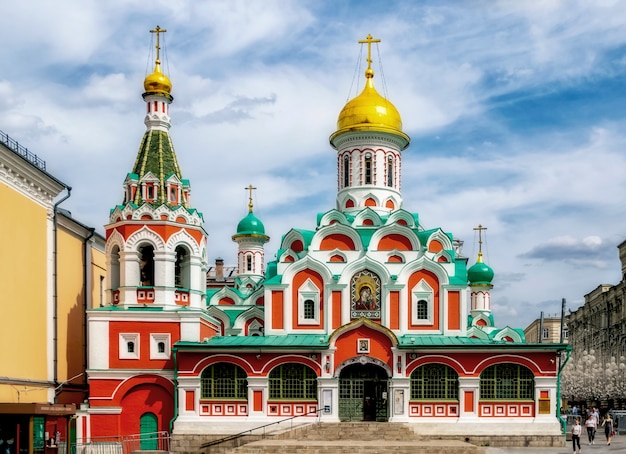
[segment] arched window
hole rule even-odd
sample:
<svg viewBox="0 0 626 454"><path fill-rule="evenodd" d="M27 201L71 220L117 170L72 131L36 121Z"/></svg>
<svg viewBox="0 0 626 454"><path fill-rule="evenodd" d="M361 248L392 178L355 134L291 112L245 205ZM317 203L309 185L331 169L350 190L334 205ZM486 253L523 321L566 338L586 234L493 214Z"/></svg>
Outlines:
<svg viewBox="0 0 626 454"><path fill-rule="evenodd" d="M480 399L515 399L534 400L534 376L531 370L522 365L512 364L496 364L489 367L482 372L480 376Z"/></svg>
<svg viewBox="0 0 626 454"><path fill-rule="evenodd" d="M127 352L130 353L134 353L135 351L135 343L131 341L127 342Z"/></svg>
<svg viewBox="0 0 626 454"><path fill-rule="evenodd" d="M458 394L459 382L457 372L449 366L442 364L434 363L421 366L414 370L410 377L411 395L411 400L426 400L431 399L436 400L447 399L458 400Z"/></svg>
<svg viewBox="0 0 626 454"><path fill-rule="evenodd" d="M111 290L115 290L119 288L120 284L120 249L117 245L112 248L110 259L110 282Z"/></svg>
<svg viewBox="0 0 626 454"><path fill-rule="evenodd" d="M238 399L247 400L248 391L247 388L247 376L244 370L240 367L236 365L227 363L218 363L208 367L202 372L201 379L201 399Z"/></svg>
<svg viewBox="0 0 626 454"><path fill-rule="evenodd" d="M393 187L393 158L389 155L387 162L387 186L389 187Z"/></svg>
<svg viewBox="0 0 626 454"><path fill-rule="evenodd" d="M315 319L315 301L311 299L308 299L303 302L303 315L304 319L309 320Z"/></svg>
<svg viewBox="0 0 626 454"><path fill-rule="evenodd" d="M246 257L246 270L249 272L253 271L252 270L252 255L248 254Z"/></svg>
<svg viewBox="0 0 626 454"><path fill-rule="evenodd" d="M350 165L350 161L348 156L346 154L343 159L343 186L344 188L349 186Z"/></svg>
<svg viewBox="0 0 626 454"><path fill-rule="evenodd" d="M372 159L371 154L368 153L365 157L364 164L364 183L367 184L372 184Z"/></svg>
<svg viewBox="0 0 626 454"><path fill-rule="evenodd" d="M165 353L165 343L163 342L158 342L157 347L158 354L159 353Z"/></svg>
<svg viewBox="0 0 626 454"><path fill-rule="evenodd" d="M282 364L272 370L269 375L269 399L296 399L317 400L317 377L314 371L306 365L300 364L290 364Z"/></svg>
<svg viewBox="0 0 626 454"><path fill-rule="evenodd" d="M188 289L190 286L190 259L189 254L186 248L182 246L177 246L175 250L176 257L175 266L175 288L184 288Z"/></svg>
<svg viewBox="0 0 626 454"><path fill-rule="evenodd" d="M144 245L139 248L140 266L140 286L154 286L154 247L150 245Z"/></svg>
<svg viewBox="0 0 626 454"><path fill-rule="evenodd" d="M417 319L420 320L428 320L428 301L424 300L418 300L417 303Z"/></svg>

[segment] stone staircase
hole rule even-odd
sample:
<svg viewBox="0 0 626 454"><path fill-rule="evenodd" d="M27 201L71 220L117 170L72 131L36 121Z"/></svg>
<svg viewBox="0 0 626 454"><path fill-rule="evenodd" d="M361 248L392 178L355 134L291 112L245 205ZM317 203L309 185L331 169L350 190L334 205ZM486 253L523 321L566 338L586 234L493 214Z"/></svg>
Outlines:
<svg viewBox="0 0 626 454"><path fill-rule="evenodd" d="M292 453L315 454L319 453L332 454L336 453L365 454L410 454L420 453L427 454L446 454L452 452L456 454L485 454L485 449L459 440L450 440L428 439L417 434L407 425L395 423L367 422L344 422L339 424L329 423L318 423L299 428L291 433L285 433L278 437L267 438L251 442L237 448L213 448L205 453L215 453L243 454L254 453L278 453L283 454Z"/></svg>

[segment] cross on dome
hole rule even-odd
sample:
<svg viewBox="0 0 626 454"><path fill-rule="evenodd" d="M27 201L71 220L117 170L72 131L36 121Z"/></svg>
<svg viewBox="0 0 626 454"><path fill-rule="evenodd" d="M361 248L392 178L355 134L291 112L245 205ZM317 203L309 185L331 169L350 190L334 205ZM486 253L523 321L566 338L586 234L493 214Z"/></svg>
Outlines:
<svg viewBox="0 0 626 454"><path fill-rule="evenodd" d="M472 229L478 231L479 237L479 242L478 240L479 248L478 257L478 261L482 261L482 232L483 230L487 230L487 228L482 226L481 224L477 225L479 226Z"/></svg>
<svg viewBox="0 0 626 454"><path fill-rule="evenodd" d="M371 34L368 34L365 40L361 40L357 41L361 44L363 44L367 43L368 50L368 54L367 58L368 68L367 68L365 73L366 77L370 78L373 77L374 73L371 67L372 60L371 57L371 44L374 43L378 43L382 41L379 39L374 39Z"/></svg>
<svg viewBox="0 0 626 454"><path fill-rule="evenodd" d="M150 33L155 33L156 35L156 46L155 44L156 52L156 58L155 63L158 64L160 63L160 33L164 33L168 31L164 29L162 29L157 25L155 29L151 30L150 29Z"/></svg>
<svg viewBox="0 0 626 454"><path fill-rule="evenodd" d="M251 184L247 187L243 189L250 191L249 192L249 201L248 208L249 206L249 211L251 214L253 210L252 193L253 195L252 191L257 189L255 186L254 188Z"/></svg>

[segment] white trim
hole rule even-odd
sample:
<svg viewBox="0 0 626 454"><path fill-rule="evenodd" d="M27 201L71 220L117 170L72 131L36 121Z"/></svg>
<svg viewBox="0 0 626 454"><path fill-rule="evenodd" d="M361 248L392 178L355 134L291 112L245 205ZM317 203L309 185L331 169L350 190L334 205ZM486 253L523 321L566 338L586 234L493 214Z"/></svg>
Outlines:
<svg viewBox="0 0 626 454"><path fill-rule="evenodd" d="M320 304L320 291L310 279L307 280L298 290L298 324L305 325L319 325L320 317L319 302ZM314 305L314 311L313 318L305 318L305 301L312 300Z"/></svg>
<svg viewBox="0 0 626 454"><path fill-rule="evenodd" d="M139 333L119 333L119 359L140 359L140 346L139 341L140 337ZM129 352L127 347L130 342L134 342L134 352Z"/></svg>
<svg viewBox="0 0 626 454"><path fill-rule="evenodd" d="M412 325L433 325L434 309L434 291L423 278L411 291L412 297L411 305L412 309ZM422 319L418 318L418 301L420 301L424 299L427 303L427 319Z"/></svg>
<svg viewBox="0 0 626 454"><path fill-rule="evenodd" d="M150 333L150 359L170 359L171 353L171 340L169 333L156 334L158 333ZM158 346L162 341L164 344L164 352L159 352Z"/></svg>

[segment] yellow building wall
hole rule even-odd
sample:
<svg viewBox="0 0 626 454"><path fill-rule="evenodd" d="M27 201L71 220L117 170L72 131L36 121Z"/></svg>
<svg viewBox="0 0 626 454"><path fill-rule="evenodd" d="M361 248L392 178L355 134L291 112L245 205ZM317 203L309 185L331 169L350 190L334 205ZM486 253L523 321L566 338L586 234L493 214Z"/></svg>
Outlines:
<svg viewBox="0 0 626 454"><path fill-rule="evenodd" d="M59 403L75 402L80 403L86 395L68 384L77 386L86 384L86 377L84 371L86 367L85 314L85 309L100 306L100 283L105 274L104 265L105 261L104 252L93 245L91 240L84 241L89 236L89 232L80 227L78 234L60 225L57 231L58 259L58 349L57 378L60 383L68 382L64 387L65 393L60 398ZM85 259L89 261L88 269L91 271L85 276ZM85 277L90 284L88 288L84 287ZM89 251L86 257L84 250L86 246ZM89 298L85 299L87 290Z"/></svg>
<svg viewBox="0 0 626 454"><path fill-rule="evenodd" d="M49 380L47 347L50 334L47 323L50 314L47 287L49 283L48 270L51 259L48 253L48 226L46 208L11 188L0 181L0 197L5 215L0 219L0 287L2 291L0 295L0 310L2 322L0 333L0 376L44 381ZM24 402L47 401L47 392L46 388L18 385L0 385L0 402Z"/></svg>

